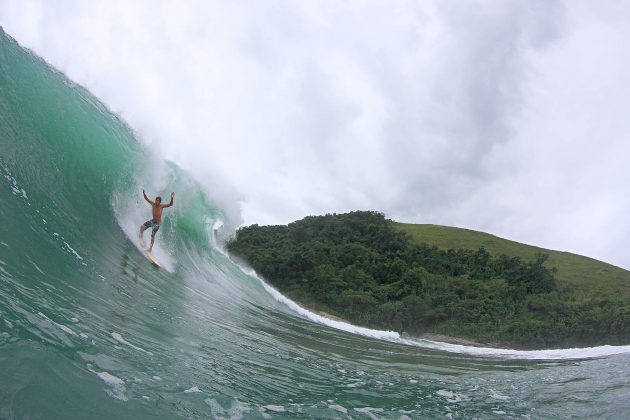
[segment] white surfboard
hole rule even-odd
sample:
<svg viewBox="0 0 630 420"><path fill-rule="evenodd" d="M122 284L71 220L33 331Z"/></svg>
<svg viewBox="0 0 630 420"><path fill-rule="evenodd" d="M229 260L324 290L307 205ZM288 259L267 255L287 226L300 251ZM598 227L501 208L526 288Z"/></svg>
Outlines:
<svg viewBox="0 0 630 420"><path fill-rule="evenodd" d="M139 239L142 250L143 249L145 257L155 266L159 268L161 265L152 253L148 251L145 243L142 237L139 238Z"/></svg>
<svg viewBox="0 0 630 420"><path fill-rule="evenodd" d="M158 261L150 252L145 250L145 252L144 253L148 260L155 266L159 268L161 267L160 263Z"/></svg>

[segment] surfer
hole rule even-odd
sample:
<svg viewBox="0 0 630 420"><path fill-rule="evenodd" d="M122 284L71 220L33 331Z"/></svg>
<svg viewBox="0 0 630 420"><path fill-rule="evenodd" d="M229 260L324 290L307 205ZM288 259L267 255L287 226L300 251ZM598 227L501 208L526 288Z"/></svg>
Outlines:
<svg viewBox="0 0 630 420"><path fill-rule="evenodd" d="M170 203L165 205L161 204L162 200L160 196L157 196L154 202L149 199L143 188L143 194L144 198L147 202L151 204L152 208L152 219L146 222L140 226L140 238L142 239L144 231L148 228L152 226L151 242L148 251L150 253L154 244L155 236L159 229L161 224L162 209L173 206L175 192L171 192L171 199Z"/></svg>

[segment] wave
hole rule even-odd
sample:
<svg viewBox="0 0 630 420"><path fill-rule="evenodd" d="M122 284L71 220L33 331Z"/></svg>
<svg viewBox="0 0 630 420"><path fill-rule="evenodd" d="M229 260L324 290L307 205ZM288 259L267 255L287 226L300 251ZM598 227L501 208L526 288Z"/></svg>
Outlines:
<svg viewBox="0 0 630 420"><path fill-rule="evenodd" d="M593 358L630 351L627 346L528 352L468 347L403 338L394 332L363 328L315 314L282 295L243 265L232 261L221 245L239 219L212 201L206 189L180 167L153 154L139 142L133 130L85 90L54 70L0 31L0 225L0 370L0 417L91 417L102 418L260 416L276 413L306 417L334 417L342 413L390 416L444 416L451 399L470 403L459 412L464 417L497 409L513 415L527 414L522 407L532 395L516 393L500 374L509 374L539 390L548 364L513 359L558 360ZM155 251L167 270L155 270L137 248L136 231L151 214L141 195L143 187L151 196L176 191L175 206L166 210ZM557 372L563 381L600 374L585 367L575 374L560 365ZM492 393L486 391L479 371L498 372ZM606 361L620 367L620 378L625 379L623 359ZM491 397L512 395L508 405Z"/></svg>
<svg viewBox="0 0 630 420"><path fill-rule="evenodd" d="M624 346L616 346L608 345L584 348L551 349L545 350L522 350L455 344L419 338L407 338L394 331L378 330L354 325L348 322L316 313L306 308L286 297L262 278L251 268L245 268L244 262L235 262L242 266L245 273L258 279L269 294L292 310L304 317L314 322L347 332L390 342L423 348L473 356L510 359L537 360L580 360L604 357L619 354L630 353L630 345Z"/></svg>
<svg viewBox="0 0 630 420"><path fill-rule="evenodd" d="M85 266L87 260L104 256L100 245L105 237L112 236L112 219L130 242L140 251L137 236L139 225L149 217L149 209L141 194L143 188L152 196L160 194L167 197L169 191L176 191L176 205L166 210L163 224L153 252L170 274L183 264L200 267L205 255L218 252L227 256L219 243L231 233L222 232L223 238L217 240L217 232L222 231L229 216L211 203L201 185L174 163L162 160L138 143L132 130L84 89L71 83L61 73L53 72L38 58L30 54L20 54L14 41L7 39L3 44L3 54L13 56L13 68L4 68L6 79L19 80L18 76L6 74L10 69L16 73L27 66L30 71L21 75L25 80L4 99L5 108L19 103L24 107L31 107L23 116L15 115L11 127L4 123L5 130L11 128L13 133L4 133L4 151L0 167L12 194L36 212L25 213L30 221L20 224L25 243L37 243L37 231L54 224L61 224L60 229L48 229L48 233L62 251ZM630 352L630 346L604 346L585 349L568 349L529 351L475 347L406 338L393 331L382 331L356 326L313 313L287 298L249 269L244 269L245 273L256 278L266 292L285 307L309 320L350 333L407 345L477 356L532 359L582 359ZM56 113L64 116L64 122L43 118L33 123L33 116ZM12 211L23 212L23 206L18 206Z"/></svg>

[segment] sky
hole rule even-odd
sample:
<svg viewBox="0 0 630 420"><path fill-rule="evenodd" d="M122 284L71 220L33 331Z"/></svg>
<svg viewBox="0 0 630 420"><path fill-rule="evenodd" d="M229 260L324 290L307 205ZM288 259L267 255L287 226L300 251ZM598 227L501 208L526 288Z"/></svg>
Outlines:
<svg viewBox="0 0 630 420"><path fill-rule="evenodd" d="M0 25L21 44L88 89L129 123L144 144L189 172L206 187L218 206L237 210L239 223L282 224L310 215L357 210L376 210L397 221L464 227L547 248L580 253L630 269L630 117L630 1L483 0L439 1L294 1L116 0L107 2L0 0Z"/></svg>

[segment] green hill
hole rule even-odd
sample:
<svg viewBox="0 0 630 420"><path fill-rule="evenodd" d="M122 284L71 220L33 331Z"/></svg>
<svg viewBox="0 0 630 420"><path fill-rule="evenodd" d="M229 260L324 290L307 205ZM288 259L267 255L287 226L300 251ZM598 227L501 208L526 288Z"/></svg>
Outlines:
<svg viewBox="0 0 630 420"><path fill-rule="evenodd" d="M519 257L525 260L534 260L537 253L542 253L550 255L545 266L557 268L556 278L560 287L569 289L579 296L612 296L621 297L625 300L630 300L630 271L587 257L566 252L545 249L501 238L487 233L460 228L427 224L410 224L391 222L394 228L410 235L413 241L418 244L424 243L444 250L451 249L463 249L476 250L483 246L493 257L503 254L513 257Z"/></svg>
<svg viewBox="0 0 630 420"><path fill-rule="evenodd" d="M590 258L526 245L471 230L430 225L415 225L396 223L375 212L358 211L349 213L307 217L284 226L250 226L239 228L234 239L227 244L229 252L245 259L256 271L291 298L305 305L368 327L393 330L413 335L440 334L503 346L526 348L564 347L630 343L630 272Z"/></svg>

